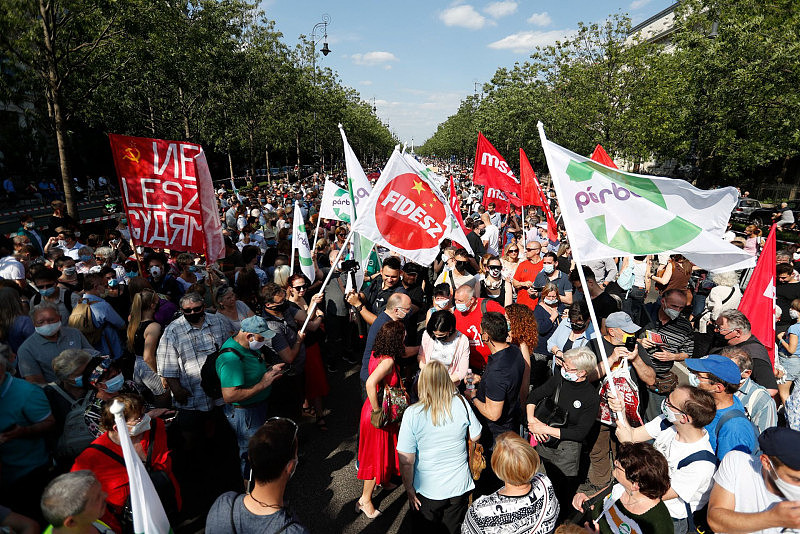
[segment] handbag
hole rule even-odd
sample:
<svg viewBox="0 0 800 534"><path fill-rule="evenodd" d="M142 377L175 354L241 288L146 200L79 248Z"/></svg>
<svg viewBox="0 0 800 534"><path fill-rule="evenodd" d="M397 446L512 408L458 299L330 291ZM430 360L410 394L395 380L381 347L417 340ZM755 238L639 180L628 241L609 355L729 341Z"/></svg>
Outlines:
<svg viewBox="0 0 800 534"><path fill-rule="evenodd" d="M486 466L486 460L484 454L484 448L479 442L471 440L469 436L469 427L466 432L466 442L468 458L468 464L473 480L478 480ZM469 422L469 409L463 397L459 394L459 398L467 411L467 419Z"/></svg>
<svg viewBox="0 0 800 534"><path fill-rule="evenodd" d="M676 374L669 370L667 373L661 376L657 376L653 385L648 385L647 388L656 393L662 395L668 395L678 386L678 378Z"/></svg>
<svg viewBox="0 0 800 534"><path fill-rule="evenodd" d="M559 381L555 393L554 398L548 397L544 398L540 403L536 405L534 412L534 416L540 421L551 427L557 428L566 426L568 421L568 412L563 408L558 405L558 402L563 381Z"/></svg>
<svg viewBox="0 0 800 534"><path fill-rule="evenodd" d="M408 394L404 386L396 365L394 367L395 374L398 376L399 387L392 387L387 384L384 386L383 390L378 393L379 410L373 410L370 419L372 425L379 429L400 421L404 412L408 407L410 403Z"/></svg>

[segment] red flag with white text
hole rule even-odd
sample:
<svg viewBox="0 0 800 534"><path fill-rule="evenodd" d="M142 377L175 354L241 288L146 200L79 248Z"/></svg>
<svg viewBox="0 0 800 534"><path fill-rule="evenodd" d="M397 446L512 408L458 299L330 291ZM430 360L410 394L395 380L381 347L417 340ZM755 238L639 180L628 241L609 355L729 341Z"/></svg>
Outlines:
<svg viewBox="0 0 800 534"><path fill-rule="evenodd" d="M193 143L124 136L115 134L109 134L113 158L119 180L132 241L134 245L206 254L210 263L224 256L224 244L213 185L202 146Z"/></svg>
<svg viewBox="0 0 800 534"><path fill-rule="evenodd" d="M521 194L520 184L510 167L500 154L479 131L475 161L473 169L473 180L476 185L483 185L488 189L495 189L505 193L508 197L514 196L518 198Z"/></svg>
<svg viewBox="0 0 800 534"><path fill-rule="evenodd" d="M776 225L773 224L755 268L744 292L738 308L748 319L751 324L751 333L766 347L773 365L775 358L775 305L776 293L775 289L776 263Z"/></svg>

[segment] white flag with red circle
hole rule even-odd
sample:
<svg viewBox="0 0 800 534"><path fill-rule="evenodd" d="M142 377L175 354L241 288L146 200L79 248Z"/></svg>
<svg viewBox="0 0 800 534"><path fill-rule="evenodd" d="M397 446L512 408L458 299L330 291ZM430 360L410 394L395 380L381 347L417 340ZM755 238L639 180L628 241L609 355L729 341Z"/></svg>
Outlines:
<svg viewBox="0 0 800 534"><path fill-rule="evenodd" d="M435 185L427 178L417 173L396 148L374 187L352 230L380 245L390 249L421 265L431 265L439 253L439 245L444 238L450 238L468 246L468 242L449 205L441 193L437 194Z"/></svg>

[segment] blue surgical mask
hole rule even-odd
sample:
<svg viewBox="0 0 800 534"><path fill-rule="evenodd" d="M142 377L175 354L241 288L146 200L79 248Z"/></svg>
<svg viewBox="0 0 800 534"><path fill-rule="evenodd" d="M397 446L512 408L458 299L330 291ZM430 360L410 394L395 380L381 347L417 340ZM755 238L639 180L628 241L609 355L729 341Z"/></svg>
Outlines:
<svg viewBox="0 0 800 534"><path fill-rule="evenodd" d="M73 382L75 386L80 388L84 387L83 384L83 376L81 375L82 376L78 376L73 379Z"/></svg>
<svg viewBox="0 0 800 534"><path fill-rule="evenodd" d="M188 271L193 273L198 271L198 267L194 265L190 265L188 268Z"/></svg>
<svg viewBox="0 0 800 534"><path fill-rule="evenodd" d="M104 382L107 393L115 393L119 392L124 384L124 376L121 374L119 374L112 378L111 378Z"/></svg>
<svg viewBox="0 0 800 534"><path fill-rule="evenodd" d="M138 276L138 273L136 272L126 272L125 275L128 278L134 278Z"/></svg>
<svg viewBox="0 0 800 534"><path fill-rule="evenodd" d="M466 313L469 309L469 305L462 303L456 303L455 306L456 310L462 313Z"/></svg>
<svg viewBox="0 0 800 534"><path fill-rule="evenodd" d="M42 289L37 289L40 295L44 297L48 297L54 294L57 289L56 287L48 287L50 288Z"/></svg>
<svg viewBox="0 0 800 534"><path fill-rule="evenodd" d="M690 373L688 377L689 384L694 387L699 387L700 383L700 380L698 376L694 373Z"/></svg>
<svg viewBox="0 0 800 534"><path fill-rule="evenodd" d="M544 264L542 267L543 272L547 274L551 274L553 273L555 268L554 264Z"/></svg>
<svg viewBox="0 0 800 534"><path fill-rule="evenodd" d="M89 255L80 255L79 257L80 261L85 262L87 262L91 260L93 256Z"/></svg>

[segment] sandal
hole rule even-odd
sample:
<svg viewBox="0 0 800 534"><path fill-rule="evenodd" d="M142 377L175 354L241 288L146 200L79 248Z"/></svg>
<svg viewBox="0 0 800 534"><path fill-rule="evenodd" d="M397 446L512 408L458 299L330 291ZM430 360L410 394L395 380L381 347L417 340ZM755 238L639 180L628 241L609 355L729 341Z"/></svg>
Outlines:
<svg viewBox="0 0 800 534"><path fill-rule="evenodd" d="M323 431L327 431L329 430L323 417L317 417L316 422L316 424L319 430Z"/></svg>

